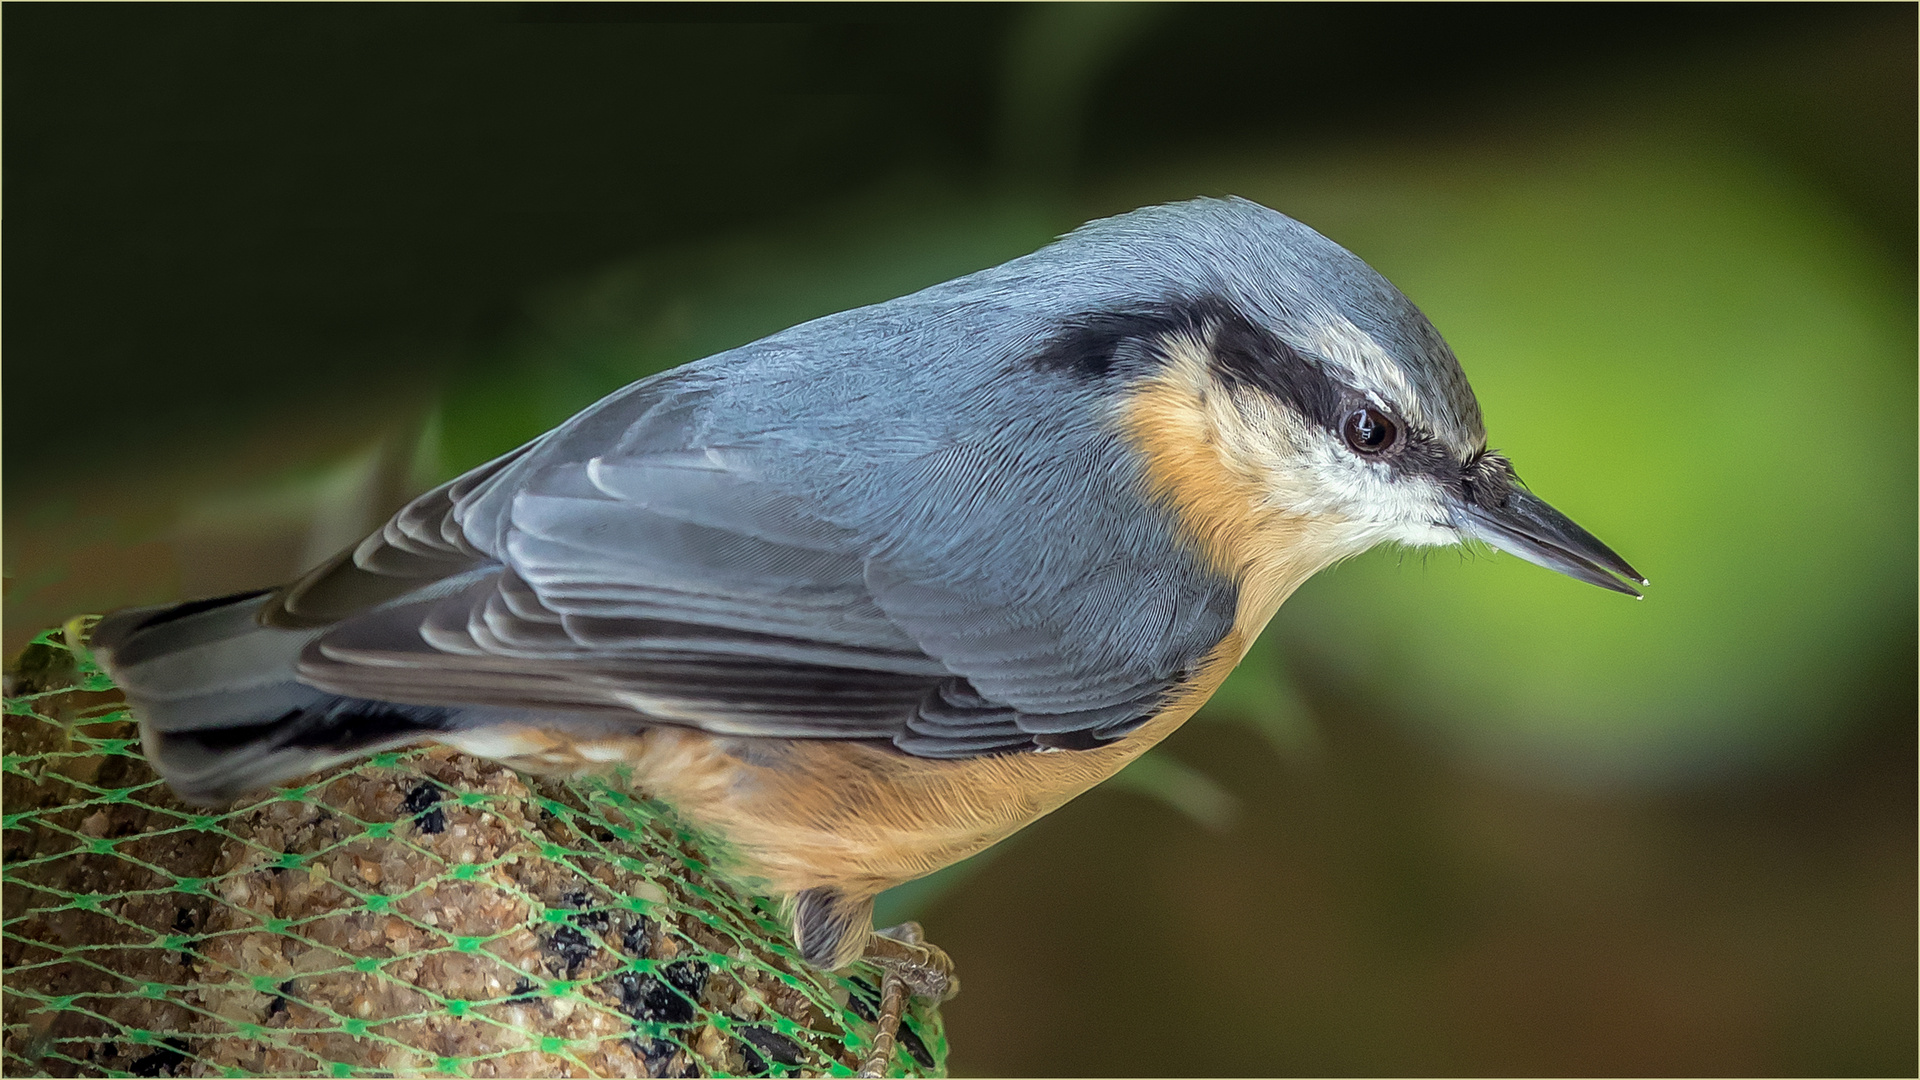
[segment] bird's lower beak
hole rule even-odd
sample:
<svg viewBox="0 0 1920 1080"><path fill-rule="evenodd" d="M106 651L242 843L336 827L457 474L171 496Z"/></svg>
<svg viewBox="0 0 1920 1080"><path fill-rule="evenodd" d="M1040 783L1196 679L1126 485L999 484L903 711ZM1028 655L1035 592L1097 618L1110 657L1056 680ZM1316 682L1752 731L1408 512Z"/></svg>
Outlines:
<svg viewBox="0 0 1920 1080"><path fill-rule="evenodd" d="M1528 561L1588 583L1640 598L1641 594L1629 581L1644 586L1648 581L1596 537L1516 483L1508 481L1497 505L1483 498L1460 504L1455 507L1454 526L1459 532Z"/></svg>

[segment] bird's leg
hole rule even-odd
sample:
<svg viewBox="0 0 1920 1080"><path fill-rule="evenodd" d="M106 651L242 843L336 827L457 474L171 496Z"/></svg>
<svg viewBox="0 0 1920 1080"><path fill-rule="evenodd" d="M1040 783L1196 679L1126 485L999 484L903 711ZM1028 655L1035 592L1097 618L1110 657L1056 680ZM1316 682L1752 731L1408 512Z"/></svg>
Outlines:
<svg viewBox="0 0 1920 1080"><path fill-rule="evenodd" d="M872 933L863 958L881 970L882 981L874 1046L857 1075L864 1077L885 1076L895 1052L899 1027L909 995L922 997L939 1004L958 993L959 981L954 974L952 961L943 950L925 942L920 924L911 921Z"/></svg>

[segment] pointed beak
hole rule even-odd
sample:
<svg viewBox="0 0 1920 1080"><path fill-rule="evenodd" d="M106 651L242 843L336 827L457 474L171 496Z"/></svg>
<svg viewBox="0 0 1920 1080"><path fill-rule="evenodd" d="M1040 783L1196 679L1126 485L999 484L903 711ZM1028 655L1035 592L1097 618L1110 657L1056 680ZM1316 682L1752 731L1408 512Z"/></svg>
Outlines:
<svg viewBox="0 0 1920 1080"><path fill-rule="evenodd" d="M1603 542L1524 488L1510 476L1475 486L1474 496L1455 505L1453 525L1458 532L1540 566L1563 573L1578 580L1639 598L1641 594L1631 583L1645 586L1648 581Z"/></svg>

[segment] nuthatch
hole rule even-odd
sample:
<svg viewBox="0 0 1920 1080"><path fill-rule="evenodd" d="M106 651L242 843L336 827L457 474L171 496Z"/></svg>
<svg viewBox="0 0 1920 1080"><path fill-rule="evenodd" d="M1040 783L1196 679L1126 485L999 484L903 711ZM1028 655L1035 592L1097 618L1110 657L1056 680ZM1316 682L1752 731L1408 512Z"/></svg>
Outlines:
<svg viewBox="0 0 1920 1080"><path fill-rule="evenodd" d="M1096 220L1033 254L884 303L825 317L622 388L531 443L418 498L358 545L280 589L112 615L96 628L94 646L139 716L145 752L182 797L211 803L377 750L430 739L540 773L625 764L639 787L727 841L743 883L788 898L800 953L824 969L871 957L888 969L892 1023L902 987L937 997L953 990L949 963L911 928L885 937L870 928L875 895L979 852L1110 776L1179 726L1210 696L1292 591L1318 570L1384 542L1442 546L1475 539L1592 584L1635 595L1639 575L1605 545L1530 493L1487 442L1477 401L1447 344L1410 301L1356 257L1293 219L1248 201L1203 199Z"/></svg>

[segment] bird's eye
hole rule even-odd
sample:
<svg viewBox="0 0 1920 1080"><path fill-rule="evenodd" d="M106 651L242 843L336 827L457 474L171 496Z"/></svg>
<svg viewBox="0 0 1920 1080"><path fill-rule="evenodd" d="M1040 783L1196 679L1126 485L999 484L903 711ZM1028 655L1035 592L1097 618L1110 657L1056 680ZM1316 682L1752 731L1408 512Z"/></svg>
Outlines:
<svg viewBox="0 0 1920 1080"><path fill-rule="evenodd" d="M1365 407L1352 412L1346 419L1343 426L1343 435L1349 446L1358 453L1371 455L1383 452L1391 447L1397 440L1398 430L1394 422L1379 410L1371 407Z"/></svg>

